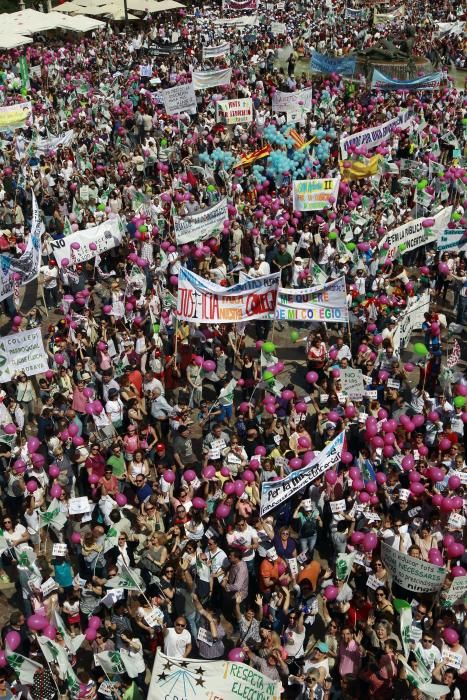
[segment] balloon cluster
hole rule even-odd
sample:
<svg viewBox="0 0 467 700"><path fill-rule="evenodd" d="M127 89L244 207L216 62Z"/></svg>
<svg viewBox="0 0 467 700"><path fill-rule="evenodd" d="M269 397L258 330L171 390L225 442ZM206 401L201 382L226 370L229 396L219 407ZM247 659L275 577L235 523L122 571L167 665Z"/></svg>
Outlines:
<svg viewBox="0 0 467 700"><path fill-rule="evenodd" d="M199 154L199 161L213 168L216 164L222 164L225 170L230 170L236 161L236 157L233 156L232 153L225 151L218 147L216 147L210 155L206 152Z"/></svg>

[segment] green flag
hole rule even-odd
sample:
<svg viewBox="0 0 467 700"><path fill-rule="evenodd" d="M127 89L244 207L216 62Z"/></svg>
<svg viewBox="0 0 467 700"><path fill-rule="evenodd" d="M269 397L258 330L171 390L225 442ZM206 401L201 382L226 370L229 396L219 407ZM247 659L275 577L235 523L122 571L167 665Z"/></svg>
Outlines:
<svg viewBox="0 0 467 700"><path fill-rule="evenodd" d="M58 530L62 529L67 521L66 515L60 511L60 505L58 499L53 499L48 508L47 511L39 513L39 527L51 526Z"/></svg>
<svg viewBox="0 0 467 700"><path fill-rule="evenodd" d="M96 665L100 665L106 674L110 676L117 674L121 674L125 673L125 668L119 651L105 651L94 655Z"/></svg>
<svg viewBox="0 0 467 700"><path fill-rule="evenodd" d="M21 683L29 685L33 684L35 673L39 670L43 670L43 666L30 660L23 656L14 652L9 652L7 648L7 656L8 664L17 675Z"/></svg>
<svg viewBox="0 0 467 700"><path fill-rule="evenodd" d="M65 237L73 233L70 221L69 221L68 217L65 217L63 232L63 234Z"/></svg>
<svg viewBox="0 0 467 700"><path fill-rule="evenodd" d="M314 260L310 259L310 272L314 280L317 284L322 285L326 283L327 279L327 275L324 271Z"/></svg>
<svg viewBox="0 0 467 700"><path fill-rule="evenodd" d="M128 590L144 590L145 586L144 582L136 571L126 567L118 575L111 578L107 581L106 586L112 588L122 588Z"/></svg>
<svg viewBox="0 0 467 700"><path fill-rule="evenodd" d="M336 573L337 579L342 581L346 581L351 573L353 564L356 554L355 552L348 554L342 553L338 555L336 562Z"/></svg>
<svg viewBox="0 0 467 700"><path fill-rule="evenodd" d="M19 60L19 66L20 70L21 82L23 88L29 88L30 84L29 78L28 65L27 60L25 56L21 56Z"/></svg>

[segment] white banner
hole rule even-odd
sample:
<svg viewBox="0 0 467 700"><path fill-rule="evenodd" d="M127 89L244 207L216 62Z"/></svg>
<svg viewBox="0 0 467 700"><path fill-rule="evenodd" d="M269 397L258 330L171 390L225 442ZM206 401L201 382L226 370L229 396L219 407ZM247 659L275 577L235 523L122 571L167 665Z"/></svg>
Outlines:
<svg viewBox="0 0 467 700"><path fill-rule="evenodd" d="M340 177L336 178L300 180L294 180L292 184L293 196L293 207L295 211L319 211L330 207L329 200L332 196L336 202L339 190Z"/></svg>
<svg viewBox="0 0 467 700"><path fill-rule="evenodd" d="M400 17L402 17L405 13L405 6L403 5L390 13L378 13L374 7L373 21L374 25L387 23L392 21Z"/></svg>
<svg viewBox="0 0 467 700"><path fill-rule="evenodd" d="M275 36L288 33L287 32L287 27L285 23L279 22L273 21L275 22L271 22L271 33Z"/></svg>
<svg viewBox="0 0 467 700"><path fill-rule="evenodd" d="M17 128L21 128L25 126L26 122L32 115L32 106L31 102L24 102L11 105L4 105L0 106L0 132L5 131L13 130Z"/></svg>
<svg viewBox="0 0 467 700"><path fill-rule="evenodd" d="M310 112L312 109L312 88L305 88L305 89L290 93L278 91L274 92L272 98L272 111L276 113L281 113L285 112L289 115L301 115Z"/></svg>
<svg viewBox="0 0 467 700"><path fill-rule="evenodd" d="M438 232L437 247L437 251L456 250L459 252L467 251L467 230L462 228L451 229L447 228Z"/></svg>
<svg viewBox="0 0 467 700"><path fill-rule="evenodd" d="M276 311L276 319L290 321L314 321L340 323L346 323L349 317L346 299L346 291L345 278L341 277L323 285L301 289L291 289L279 288Z"/></svg>
<svg viewBox="0 0 467 700"><path fill-rule="evenodd" d="M232 26L238 29L254 26L258 24L258 19L257 15L249 15L231 18L224 18L214 19L213 24L216 26Z"/></svg>
<svg viewBox="0 0 467 700"><path fill-rule="evenodd" d="M73 130L69 130L58 136L52 136L48 138L39 139L36 141L32 141L25 145L26 148L33 148L36 155L45 155L52 151L56 151L58 147L69 147L74 140L75 134Z"/></svg>
<svg viewBox="0 0 467 700"><path fill-rule="evenodd" d="M239 98L241 99L227 100L221 100L216 103L216 122L231 125L231 124L250 123L253 121L253 103L251 98Z"/></svg>
<svg viewBox="0 0 467 700"><path fill-rule="evenodd" d="M177 305L176 315L180 319L196 323L235 323L258 319L273 320L279 283L280 273L248 280L227 288L213 283L182 267L179 273Z"/></svg>
<svg viewBox="0 0 467 700"><path fill-rule="evenodd" d="M467 593L467 575L455 577L449 589L445 594L445 598L453 605L460 599L464 598Z"/></svg>
<svg viewBox="0 0 467 700"><path fill-rule="evenodd" d="M231 662L227 660L217 661L207 661L200 659L188 659L166 657L159 648L156 655L147 700L242 700L280 700L281 694L281 682L273 681L255 669L240 662Z"/></svg>
<svg viewBox="0 0 467 700"><path fill-rule="evenodd" d="M41 235L44 229L35 195L32 193L32 216L31 229L28 240L27 246L23 254L18 258L14 258L9 255L0 254L0 302L15 292L15 286L19 287L25 285L35 279L39 273L41 257Z"/></svg>
<svg viewBox="0 0 467 700"><path fill-rule="evenodd" d="M115 219L106 221L99 225L88 229L85 229L69 235L65 238L51 242L51 246L52 252L58 264L61 265L64 259L68 260L69 264L73 265L84 262L115 247L121 243L124 231L119 216ZM72 244L79 244L79 248L71 248ZM90 244L95 244L95 249L90 249Z"/></svg>
<svg viewBox="0 0 467 700"><path fill-rule="evenodd" d="M341 154L343 161L351 155L348 150L349 146L353 146L357 147L366 146L369 148L374 148L389 140L394 128L399 126L405 129L409 127L414 115L409 110L405 110L395 118L374 127L343 137L340 141Z"/></svg>
<svg viewBox="0 0 467 700"><path fill-rule="evenodd" d="M49 368L46 354L43 345L41 327L4 336L0 340L0 383L7 382L15 375L20 372L24 372L27 376L32 376L44 372Z"/></svg>
<svg viewBox="0 0 467 700"><path fill-rule="evenodd" d="M396 352L407 347L413 330L421 327L424 320L424 314L430 310L430 295L429 291L425 291L419 298L409 297L407 306L403 316L400 319L396 327L393 337L393 346Z"/></svg>
<svg viewBox="0 0 467 700"><path fill-rule="evenodd" d="M224 55L228 55L230 52L230 45L229 41L224 43L217 46L203 46L203 59L210 58L219 57Z"/></svg>
<svg viewBox="0 0 467 700"><path fill-rule="evenodd" d="M345 433L341 432L331 443L327 444L325 448L305 467L296 471L291 472L288 476L281 480L264 482L262 485L261 498L261 517L278 506L298 492L305 488L330 468L336 467L340 462L344 441Z"/></svg>
<svg viewBox="0 0 467 700"><path fill-rule="evenodd" d="M414 593L423 593L432 592L440 590L446 577L447 572L445 568L434 565L421 559L417 559L395 549L383 541L381 544L381 558L386 568L389 572L392 580L400 586Z"/></svg>
<svg viewBox="0 0 467 700"><path fill-rule="evenodd" d="M227 199L223 198L221 201L210 207L188 216L183 217L173 216L175 236L178 245L194 241L205 240L209 238L213 233L221 228L224 221L228 219Z"/></svg>
<svg viewBox="0 0 467 700"><path fill-rule="evenodd" d="M189 114L195 114L197 110L197 106L196 95L194 90L193 83L184 84L178 85L172 88L164 89L162 92L162 96L165 110L168 115L176 115L185 112Z"/></svg>
<svg viewBox="0 0 467 700"><path fill-rule="evenodd" d="M227 69L200 71L193 71L192 75L193 81L193 86L195 90L201 90L218 86L228 85L231 82L232 68Z"/></svg>
<svg viewBox="0 0 467 700"><path fill-rule="evenodd" d="M451 206L442 210L433 217L435 223L429 228L424 228L423 223L427 217L422 217L408 222L388 232L379 242L379 248L381 252L385 251L385 257L381 256L380 265L388 258L394 260L399 252L403 254L420 247L426 245L436 242L438 237L438 233L446 228L450 220L452 211ZM402 244L406 246L403 251L399 251ZM385 249L385 244L389 245Z"/></svg>

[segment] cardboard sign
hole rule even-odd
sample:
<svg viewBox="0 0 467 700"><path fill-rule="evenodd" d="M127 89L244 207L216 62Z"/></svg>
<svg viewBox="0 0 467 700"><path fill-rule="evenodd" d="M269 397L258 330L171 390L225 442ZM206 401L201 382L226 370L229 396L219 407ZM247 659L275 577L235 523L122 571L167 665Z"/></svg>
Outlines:
<svg viewBox="0 0 467 700"><path fill-rule="evenodd" d="M88 513L90 509L90 503L88 497L78 497L74 498L70 498L68 503L69 509L69 515L77 515L81 514Z"/></svg>
<svg viewBox="0 0 467 700"><path fill-rule="evenodd" d="M329 502L329 503L332 513L338 513L345 512L346 510L346 503L344 499L340 499L342 500L333 501Z"/></svg>
<svg viewBox="0 0 467 700"><path fill-rule="evenodd" d="M48 595L52 592L56 590L58 590L59 587L57 583L54 579L50 577L50 578L45 581L45 582L41 584L40 588L42 593L44 597Z"/></svg>
<svg viewBox="0 0 467 700"><path fill-rule="evenodd" d="M62 557L67 555L67 553L68 549L67 544L60 543L56 543L54 544L53 545L52 552L52 556L57 556Z"/></svg>
<svg viewBox="0 0 467 700"><path fill-rule="evenodd" d="M291 559L287 559L288 567L289 565L289 570L292 576L297 576L299 572L298 561L297 563L297 558L289 558Z"/></svg>
<svg viewBox="0 0 467 700"><path fill-rule="evenodd" d="M402 587L412 592L417 593L433 592L440 590L446 577L446 569L443 567L439 567L396 550L384 542L381 543L381 558L383 563L390 573L393 581Z"/></svg>

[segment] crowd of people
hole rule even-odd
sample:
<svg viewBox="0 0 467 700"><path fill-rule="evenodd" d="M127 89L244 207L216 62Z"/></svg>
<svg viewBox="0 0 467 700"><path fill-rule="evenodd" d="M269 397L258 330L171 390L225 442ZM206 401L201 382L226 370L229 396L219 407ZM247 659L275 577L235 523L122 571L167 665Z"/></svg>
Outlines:
<svg viewBox="0 0 467 700"><path fill-rule="evenodd" d="M317 2L312 6L288 2L262 3L249 22L221 22L243 14L214 5L189 5L183 10L146 16L124 28L110 24L89 36L36 36L32 44L0 55L0 107L31 101L33 114L22 129L2 130L0 194L0 243L2 274L28 250L36 199L43 225L39 279L3 298L2 337L41 327L50 369L36 376L21 371L0 386L0 590L5 595L0 668L0 697L158 699L150 674L158 649L172 659L226 660L248 664L282 686L282 697L303 700L354 700L364 693L382 700L460 700L467 687L465 439L467 381L461 352L467 304L466 244L467 98L451 74L465 59L465 37L437 27L464 19L459 2L410 3L379 25L360 4ZM183 268L221 287L279 272L283 289L315 288L344 277L349 323L258 321L227 324L192 323L177 317L178 280ZM409 35L414 37L413 56L428 57L444 77L432 90L372 90L367 63L358 63L353 76L309 72L312 51L341 58ZM196 113L166 114L161 91L191 81L191 73L231 67L231 84L196 91ZM79 242L67 261L56 255L56 242L107 221L120 226L119 244L79 261ZM341 176L338 193L328 208L311 212L294 210L292 180ZM179 244L173 223L219 204L226 197L228 216L216 232ZM394 118L409 109L411 122L394 128L380 145L354 147L342 158L340 139ZM217 120L216 101L251 97L253 121L229 125ZM312 88L311 107L293 116L272 111L273 95ZM317 477L267 509L263 493L321 465ZM425 240L412 249L390 242L391 230L422 218ZM457 247L439 248L431 230L438 214L449 209L446 231L465 231ZM355 164L364 167L379 154L378 168L361 177L345 176ZM363 380L351 395L343 377L350 368ZM226 52L210 59L202 49L226 43ZM319 459L327 450L339 453L333 468ZM28 84L20 78L20 55L29 62ZM418 322L412 323L411 309L427 299Z"/></svg>

